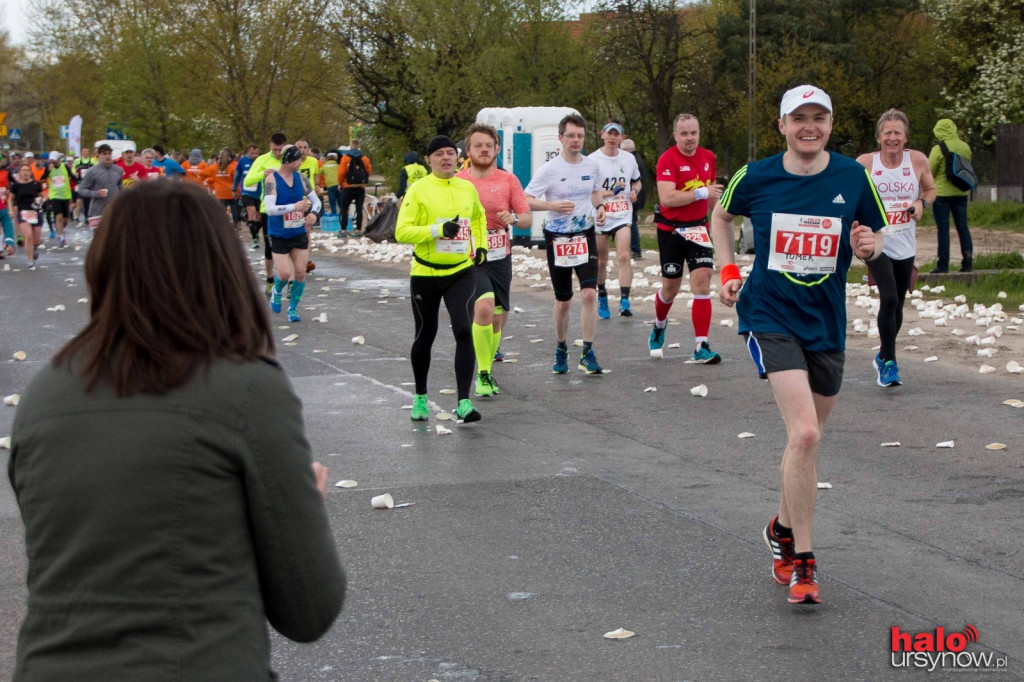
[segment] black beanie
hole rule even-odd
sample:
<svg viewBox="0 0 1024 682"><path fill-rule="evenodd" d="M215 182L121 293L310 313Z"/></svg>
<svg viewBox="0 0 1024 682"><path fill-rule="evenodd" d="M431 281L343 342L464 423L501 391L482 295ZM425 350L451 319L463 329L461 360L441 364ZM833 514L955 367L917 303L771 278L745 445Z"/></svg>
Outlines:
<svg viewBox="0 0 1024 682"><path fill-rule="evenodd" d="M428 156L441 149L450 147L458 151L458 149L454 141L446 135L438 135L431 139L428 145L427 144L426 155Z"/></svg>

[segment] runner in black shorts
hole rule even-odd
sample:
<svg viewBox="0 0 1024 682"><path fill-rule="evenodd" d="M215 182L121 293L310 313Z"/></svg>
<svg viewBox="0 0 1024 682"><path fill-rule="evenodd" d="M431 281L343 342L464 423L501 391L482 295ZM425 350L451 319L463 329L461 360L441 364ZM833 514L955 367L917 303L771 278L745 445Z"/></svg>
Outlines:
<svg viewBox="0 0 1024 682"><path fill-rule="evenodd" d="M500 390L491 373L510 305L510 290L512 275L511 249L509 230L514 226L528 229L532 223L532 215L521 185L515 175L496 166L500 152L500 138L492 125L472 124L466 133L467 149L472 165L455 176L473 183L485 211L487 224L487 259L475 268L476 293L472 330L477 367L476 396L490 396L498 394Z"/></svg>
<svg viewBox="0 0 1024 682"><path fill-rule="evenodd" d="M759 374L768 379L788 437L781 464L781 489L778 512L763 529L762 536L772 554L772 574L776 583L788 585L790 604L816 604L822 602L811 538L818 481L816 467L823 428L836 403L842 381L846 331L846 277L853 255L872 262L881 256L885 240L874 233L887 225L885 210L865 167L827 148L832 127L832 102L822 89L807 85L787 90L780 105L779 129L786 139L786 151L746 165L734 174L711 218L721 266L720 300L727 306L736 305L740 327ZM734 217L748 215L753 225L756 256L749 278L744 283L733 256Z"/></svg>
<svg viewBox="0 0 1024 682"><path fill-rule="evenodd" d="M655 321L649 340L649 349L652 357L662 357L669 312L681 286L684 262L689 270L693 305L691 311L695 349L692 362L714 365L722 360L719 354L711 350L708 340L712 315L710 279L714 264L712 246L707 227L707 216L724 189L716 181L716 157L711 151L699 146L700 133L699 122L693 114L679 114L673 125L674 144L658 159L656 175L659 205L654 208L662 273L662 287L655 296Z"/></svg>
<svg viewBox="0 0 1024 682"><path fill-rule="evenodd" d="M553 314L557 344L553 372L560 375L568 372L568 351L566 341L569 322L570 301L573 295L572 272L575 271L580 284L582 304L581 319L583 347L578 369L592 375L602 374L604 370L598 363L593 348L597 316L597 257L594 225L603 226L606 220L598 167L594 160L581 155L586 129L586 121L576 113L565 117L559 122L559 141L562 146L561 152L548 161L535 172L525 192L532 211L548 211L544 224L549 270L555 295Z"/></svg>
<svg viewBox="0 0 1024 682"><path fill-rule="evenodd" d="M807 372L810 388L813 393L826 397L837 396L841 387L844 372L845 352L812 351L803 348L797 340L787 334L758 332L743 332L747 347L756 367L760 378L767 380L769 373L791 370L801 370Z"/></svg>

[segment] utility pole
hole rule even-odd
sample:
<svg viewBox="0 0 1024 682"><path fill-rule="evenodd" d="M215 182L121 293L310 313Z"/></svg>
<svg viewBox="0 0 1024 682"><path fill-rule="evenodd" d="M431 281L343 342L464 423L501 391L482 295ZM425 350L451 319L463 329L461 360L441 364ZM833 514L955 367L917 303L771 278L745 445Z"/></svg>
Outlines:
<svg viewBox="0 0 1024 682"><path fill-rule="evenodd" d="M748 102L749 110L748 133L748 162L756 160L757 152L757 139L756 126L757 118L755 113L756 95L756 71L757 57L756 34L756 0L749 0L750 4L749 15L748 73Z"/></svg>

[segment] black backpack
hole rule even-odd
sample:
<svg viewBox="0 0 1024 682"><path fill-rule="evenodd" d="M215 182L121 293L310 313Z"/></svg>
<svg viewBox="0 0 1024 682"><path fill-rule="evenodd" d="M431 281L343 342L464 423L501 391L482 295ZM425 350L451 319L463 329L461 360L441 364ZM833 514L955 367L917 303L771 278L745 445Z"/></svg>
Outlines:
<svg viewBox="0 0 1024 682"><path fill-rule="evenodd" d="M940 141L939 145L945 160L945 173L948 180L953 186L962 191L971 191L977 186L978 182L977 176L970 162L960 154L950 151L945 142Z"/></svg>
<svg viewBox="0 0 1024 682"><path fill-rule="evenodd" d="M346 183L349 185L359 185L366 184L369 179L363 160L362 155L358 156L350 156L350 160L346 175Z"/></svg>

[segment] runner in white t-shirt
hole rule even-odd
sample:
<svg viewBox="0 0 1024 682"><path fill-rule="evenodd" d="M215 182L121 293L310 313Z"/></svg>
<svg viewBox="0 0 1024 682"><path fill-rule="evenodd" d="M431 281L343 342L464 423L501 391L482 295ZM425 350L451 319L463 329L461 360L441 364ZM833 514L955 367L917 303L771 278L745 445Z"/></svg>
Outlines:
<svg viewBox="0 0 1024 682"><path fill-rule="evenodd" d="M586 121L576 113L563 118L559 124L560 153L540 167L524 191L532 211L548 211L543 225L550 276L555 295L553 315L557 344L553 369L554 374L568 373L568 352L566 343L570 304L573 293L572 275L574 271L580 283L582 304L581 319L583 347L578 369L592 375L604 373L593 350L597 313L597 252L594 226L601 227L605 224L605 212L599 183L597 163L581 154L586 132Z"/></svg>
<svg viewBox="0 0 1024 682"><path fill-rule="evenodd" d="M620 316L631 317L632 313L629 299L632 277L630 230L633 204L641 187L641 180L638 166L633 155L619 148L625 132L620 122L611 119L604 127L601 135L605 145L587 156L597 162L606 218L604 226L598 229L597 239L598 255L598 314L601 319L609 319L611 315L605 286L610 238L614 235L617 254L618 280L621 295L619 312Z"/></svg>
<svg viewBox="0 0 1024 682"><path fill-rule="evenodd" d="M880 303L878 315L880 351L873 361L877 384L882 387L901 386L902 382L896 362L895 341L902 323L905 297L912 284L916 251L916 221L936 198L936 187L927 156L919 151L905 149L909 134L909 120L901 110L889 109L878 120L875 131L880 151L859 156L857 161L867 169L886 211L889 226L883 228L884 250L879 258L868 263L868 268L879 291Z"/></svg>

